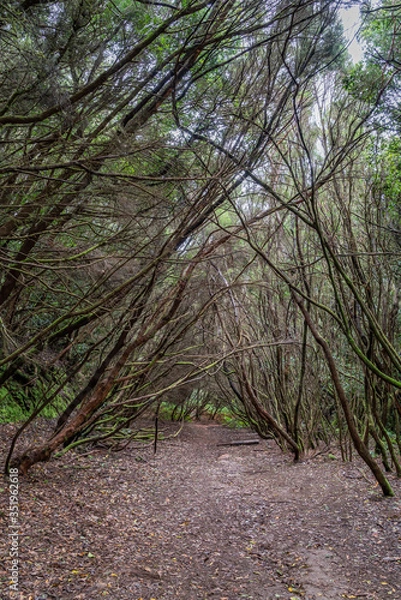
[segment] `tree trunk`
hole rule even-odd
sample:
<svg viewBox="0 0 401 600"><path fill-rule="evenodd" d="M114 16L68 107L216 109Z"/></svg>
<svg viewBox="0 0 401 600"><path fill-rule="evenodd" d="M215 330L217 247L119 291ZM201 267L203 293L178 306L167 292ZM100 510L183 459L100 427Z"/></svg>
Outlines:
<svg viewBox="0 0 401 600"><path fill-rule="evenodd" d="M359 435L344 389L341 383L334 359L328 344L325 339L321 337L309 313L300 299L293 293L294 299L299 307L310 330L316 341L321 347L324 353L331 375L347 424L354 446L358 453L370 469L382 489L384 496L394 496L394 493L389 482L374 459L372 457L368 449Z"/></svg>

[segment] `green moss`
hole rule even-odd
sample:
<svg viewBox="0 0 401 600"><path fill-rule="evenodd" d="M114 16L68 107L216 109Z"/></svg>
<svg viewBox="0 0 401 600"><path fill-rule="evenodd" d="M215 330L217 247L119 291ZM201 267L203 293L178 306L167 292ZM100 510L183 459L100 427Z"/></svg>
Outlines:
<svg viewBox="0 0 401 600"><path fill-rule="evenodd" d="M4 388L0 388L0 423L12 423L24 420L28 417L26 410L12 399L7 389Z"/></svg>
<svg viewBox="0 0 401 600"><path fill-rule="evenodd" d="M0 388L0 423L13 423L25 420L31 415L34 410L38 408L46 397L52 395L52 390L48 383L40 380L32 385L21 384L13 380ZM58 395L40 411L41 416L47 419L56 418L65 408L70 401L68 390L64 390L63 396Z"/></svg>

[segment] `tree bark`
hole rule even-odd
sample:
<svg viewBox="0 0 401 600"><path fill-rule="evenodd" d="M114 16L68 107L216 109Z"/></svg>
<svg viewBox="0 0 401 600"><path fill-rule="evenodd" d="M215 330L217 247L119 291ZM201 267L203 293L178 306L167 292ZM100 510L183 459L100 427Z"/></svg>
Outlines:
<svg viewBox="0 0 401 600"><path fill-rule="evenodd" d="M349 405L344 389L341 383L339 375L334 358L327 342L319 333L309 313L300 299L299 299L294 292L293 296L295 301L299 307L310 330L317 343L321 346L324 354L331 374L332 380L338 396L355 449L367 465L375 477L383 492L384 496L394 496L394 492L389 482L377 463L372 457L368 449L359 434L354 420L354 416Z"/></svg>

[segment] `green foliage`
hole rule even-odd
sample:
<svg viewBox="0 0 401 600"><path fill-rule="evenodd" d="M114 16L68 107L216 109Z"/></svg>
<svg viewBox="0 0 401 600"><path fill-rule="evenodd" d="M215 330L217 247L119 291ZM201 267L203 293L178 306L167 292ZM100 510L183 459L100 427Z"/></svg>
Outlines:
<svg viewBox="0 0 401 600"><path fill-rule="evenodd" d="M213 403L209 403L200 407L198 416L202 415L211 419L213 419L231 428L240 428L249 427L249 424L246 419L236 414L229 407L216 407ZM192 421L196 416L198 407L193 404L185 403L181 406L164 400L160 405L159 412L159 417L165 421L182 419L188 421Z"/></svg>
<svg viewBox="0 0 401 600"><path fill-rule="evenodd" d="M363 12L365 19L360 35L365 45L364 62L352 67L344 79L344 84L346 88L354 97L377 107L376 114L381 115L377 125L385 126L390 130L399 130L401 126L399 89L400 83L400 66L401 54L399 39L399 25L401 17L401 8L399 4L383 1L373 7L369 1L365 4Z"/></svg>
<svg viewBox="0 0 401 600"><path fill-rule="evenodd" d="M378 99L379 94L382 88L382 74L380 65L373 63L359 63L349 68L343 79L343 84L346 90L359 101L369 104L376 104Z"/></svg>
<svg viewBox="0 0 401 600"><path fill-rule="evenodd" d="M0 423L17 423L25 420L29 416L26 409L12 399L7 389L3 388L0 388Z"/></svg>
<svg viewBox="0 0 401 600"><path fill-rule="evenodd" d="M385 171L383 185L383 190L388 198L393 202L394 206L401 210L401 137L394 137L383 147L383 157L385 164Z"/></svg>
<svg viewBox="0 0 401 600"><path fill-rule="evenodd" d="M0 388L0 423L17 422L26 420L31 414L36 409L42 404L46 394L50 394L49 383L42 379L37 379L33 384L26 384L18 383L15 379L8 382L4 386ZM41 410L40 414L43 418L50 419L56 418L65 408L71 399L70 395L71 391L67 388L63 390L63 395L58 395Z"/></svg>
<svg viewBox="0 0 401 600"><path fill-rule="evenodd" d="M218 411L217 416L218 420L223 424L231 428L237 429L249 427L249 423L246 419L239 416L233 412L228 407L224 407Z"/></svg>
<svg viewBox="0 0 401 600"><path fill-rule="evenodd" d="M0 140L2 144L0 201L0 296L3 387L0 395L3 420L24 418L58 394L40 413L53 418L67 405L73 386L82 428L72 432L66 415L67 448L100 438L131 436L131 421L164 392L159 416L168 419L214 418L231 427L250 425L263 436L275 435L282 447L303 448L315 445L327 428L324 418L333 425L334 396L323 392L329 376L316 342L306 331L301 305L328 341L356 420L361 423L365 406L361 367L348 341L354 338L362 356L371 337L372 364L398 358L387 339L398 326L392 302L395 287L388 238L388 207L396 214L399 194L399 143L389 144L382 161L384 177L360 160L364 125L378 104L394 101L386 87L395 65L386 36L391 30L392 13L378 26L372 16L365 31L387 59L374 55L349 71L344 80L348 95L338 86L345 56L336 3L266 2L262 0L211 2L149 2L80 0L33 3L27 11L11 0L0 7Z"/></svg>
<svg viewBox="0 0 401 600"><path fill-rule="evenodd" d="M175 404L171 402L163 401L160 405L158 414L160 419L164 420L169 421L173 420L173 415L175 408L176 410L176 406Z"/></svg>

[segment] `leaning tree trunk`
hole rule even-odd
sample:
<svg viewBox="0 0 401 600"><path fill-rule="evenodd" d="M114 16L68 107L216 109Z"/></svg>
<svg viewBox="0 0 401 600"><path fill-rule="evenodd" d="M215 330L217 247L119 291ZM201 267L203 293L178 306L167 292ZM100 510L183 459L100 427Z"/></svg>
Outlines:
<svg viewBox="0 0 401 600"><path fill-rule="evenodd" d="M326 340L321 337L309 313L300 299L299 299L294 292L293 296L302 313L309 328L316 341L321 347L323 351L331 374L332 380L338 396L347 424L354 446L358 453L370 469L382 489L384 496L395 496L392 487L377 463L372 457L368 449L359 434L343 387L341 383L333 355Z"/></svg>
<svg viewBox="0 0 401 600"><path fill-rule="evenodd" d="M128 359L133 349L131 344L123 352L111 371L107 378L102 381L95 389L91 397L79 410L73 419L67 423L54 435L43 444L37 447L30 448L21 455L14 458L11 464L12 467L17 467L22 475L26 474L30 467L39 462L44 462L48 461L57 448L72 436L79 432L82 427L97 408L100 407L107 397L114 384L116 378ZM5 469L8 470L8 464Z"/></svg>

